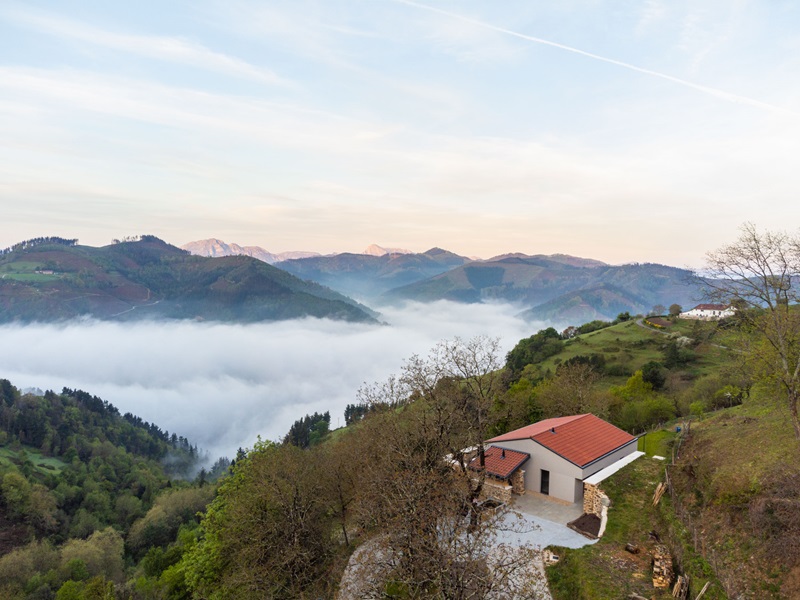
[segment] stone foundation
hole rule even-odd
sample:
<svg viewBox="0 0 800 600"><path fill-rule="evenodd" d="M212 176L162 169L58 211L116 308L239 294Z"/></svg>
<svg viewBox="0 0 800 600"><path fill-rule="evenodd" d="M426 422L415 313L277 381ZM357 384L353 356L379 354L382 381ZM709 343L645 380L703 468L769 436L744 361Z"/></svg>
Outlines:
<svg viewBox="0 0 800 600"><path fill-rule="evenodd" d="M480 499L484 500L491 497L507 504L511 502L512 486L499 481L493 481L486 478L481 492Z"/></svg>

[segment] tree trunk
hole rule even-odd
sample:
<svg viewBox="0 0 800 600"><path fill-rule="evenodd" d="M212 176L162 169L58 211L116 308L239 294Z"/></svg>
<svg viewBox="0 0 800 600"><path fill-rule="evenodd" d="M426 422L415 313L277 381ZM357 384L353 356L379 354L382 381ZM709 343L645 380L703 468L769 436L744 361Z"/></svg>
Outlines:
<svg viewBox="0 0 800 600"><path fill-rule="evenodd" d="M800 416L798 413L798 391L794 390L789 390L788 395L788 401L794 430L796 438L800 441Z"/></svg>

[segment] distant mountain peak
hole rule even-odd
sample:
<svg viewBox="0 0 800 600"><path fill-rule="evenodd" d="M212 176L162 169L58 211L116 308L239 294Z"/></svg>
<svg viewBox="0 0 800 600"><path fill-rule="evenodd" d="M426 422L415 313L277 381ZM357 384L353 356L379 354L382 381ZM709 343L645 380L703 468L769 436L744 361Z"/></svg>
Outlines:
<svg viewBox="0 0 800 600"><path fill-rule="evenodd" d="M229 244L216 238L195 241L184 244L181 248L195 255L210 257L218 257L244 255L258 259L269 264L273 264L284 260L320 256L320 253L305 251L292 251L274 254L258 246L243 246L233 243Z"/></svg>
<svg viewBox="0 0 800 600"><path fill-rule="evenodd" d="M413 252L409 250L400 248L385 248L380 246L376 244L370 244L361 254L369 255L374 256L383 256L387 254L413 254Z"/></svg>

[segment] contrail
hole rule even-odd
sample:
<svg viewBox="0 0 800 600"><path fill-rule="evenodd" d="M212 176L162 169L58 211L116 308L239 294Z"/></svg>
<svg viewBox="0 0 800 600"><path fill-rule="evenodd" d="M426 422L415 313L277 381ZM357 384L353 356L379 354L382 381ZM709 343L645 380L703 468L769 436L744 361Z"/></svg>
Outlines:
<svg viewBox="0 0 800 600"><path fill-rule="evenodd" d="M485 22L410 0L392 0L392 1L432 12L521 39L543 45L552 47L631 70L636 72L666 80L701 92L724 100L754 107L772 112L779 112L798 117L800 114L790 110L767 103L758 100L702 85L663 73L599 55L573 47L548 40L524 34Z"/></svg>

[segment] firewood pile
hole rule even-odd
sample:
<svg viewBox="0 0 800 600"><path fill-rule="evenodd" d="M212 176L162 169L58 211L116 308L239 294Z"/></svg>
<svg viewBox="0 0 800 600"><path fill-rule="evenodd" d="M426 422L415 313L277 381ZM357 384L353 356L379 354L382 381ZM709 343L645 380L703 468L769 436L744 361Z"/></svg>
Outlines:
<svg viewBox="0 0 800 600"><path fill-rule="evenodd" d="M658 504L667 489L667 485L663 482L659 482L656 488L653 499L653 506L659 505Z"/></svg>
<svg viewBox="0 0 800 600"><path fill-rule="evenodd" d="M673 579L672 558L668 548L662 544L656 544L653 554L653 586L657 589L669 589Z"/></svg>
<svg viewBox="0 0 800 600"><path fill-rule="evenodd" d="M673 588L672 596L681 600L685 600L688 598L689 590L689 577L687 576L679 575Z"/></svg>

